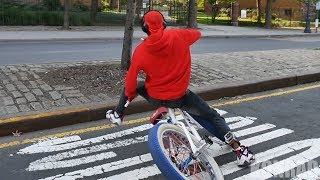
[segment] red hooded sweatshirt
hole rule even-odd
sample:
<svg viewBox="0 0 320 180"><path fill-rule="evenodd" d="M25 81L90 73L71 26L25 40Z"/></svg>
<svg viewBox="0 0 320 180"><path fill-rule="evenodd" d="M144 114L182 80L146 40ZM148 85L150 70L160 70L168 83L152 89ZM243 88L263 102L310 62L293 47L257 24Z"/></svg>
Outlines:
<svg viewBox="0 0 320 180"><path fill-rule="evenodd" d="M139 71L145 71L146 77L145 86L149 95L153 98L161 100L173 100L182 97L185 93L190 81L191 63L190 46L202 36L199 31L191 29L174 29L166 30L163 26L163 17L158 11L151 11L144 16L144 19L149 28L150 34L141 44L137 46L133 54L131 64L126 76L125 87L125 92L126 96L132 99L136 96L137 78Z"/></svg>

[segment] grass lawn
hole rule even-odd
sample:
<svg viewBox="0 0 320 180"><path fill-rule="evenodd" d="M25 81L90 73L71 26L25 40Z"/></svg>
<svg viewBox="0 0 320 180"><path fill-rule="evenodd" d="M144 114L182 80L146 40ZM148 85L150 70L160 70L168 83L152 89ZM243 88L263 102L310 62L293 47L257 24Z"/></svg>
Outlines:
<svg viewBox="0 0 320 180"><path fill-rule="evenodd" d="M217 17L215 23L212 23L212 19L211 16L209 16L201 12L199 12L197 18L197 22L199 23L211 25L230 25L231 19L230 17ZM305 27L305 24L307 23L300 21L292 21L280 19L274 19L276 20L272 20L273 27ZM239 18L239 26L256 26L257 28L258 24L257 21L252 19L246 18L248 19L243 19ZM315 22L311 22L311 27L313 27L315 26ZM262 23L264 24L265 23L264 19L262 19Z"/></svg>

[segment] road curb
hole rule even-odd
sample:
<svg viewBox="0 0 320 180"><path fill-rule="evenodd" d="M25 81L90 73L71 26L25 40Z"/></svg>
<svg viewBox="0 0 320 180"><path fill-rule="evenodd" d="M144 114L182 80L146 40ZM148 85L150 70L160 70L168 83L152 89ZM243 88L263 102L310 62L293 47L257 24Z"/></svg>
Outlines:
<svg viewBox="0 0 320 180"><path fill-rule="evenodd" d="M319 34L286 34L280 35L282 34L266 35L202 35L202 38L206 38L204 37L211 38L273 38L271 37L278 38L295 37L316 37L320 36L320 32Z"/></svg>
<svg viewBox="0 0 320 180"><path fill-rule="evenodd" d="M202 38L273 38L271 37L277 38L296 37L315 37L320 36L320 33L314 33L310 34L287 34L279 35L281 34L267 35L202 35ZM85 38L81 37L75 37L71 38L57 38L37 39L0 39L0 42L28 42L39 41L37 42L46 41L74 41L93 40L123 40L123 37L89 37ZM137 37L133 37L133 39L137 39L146 38L145 36L135 36Z"/></svg>
<svg viewBox="0 0 320 180"><path fill-rule="evenodd" d="M20 132L29 132L44 129L59 127L67 125L77 124L78 123L104 119L106 110L113 109L116 104L115 102L110 102L106 104L88 104L84 106L68 108L65 109L27 115L4 119L0 119L0 136L10 135L17 130ZM215 100L224 97L230 97L247 94L254 93L297 85L300 84L310 83L320 81L320 72L311 72L307 74L293 75L276 79L266 79L258 81L250 81L211 86L201 88L191 89L196 93L202 97L205 101ZM126 111L126 114L131 114L144 112L156 109L150 105L147 101L140 99L136 101L132 102Z"/></svg>

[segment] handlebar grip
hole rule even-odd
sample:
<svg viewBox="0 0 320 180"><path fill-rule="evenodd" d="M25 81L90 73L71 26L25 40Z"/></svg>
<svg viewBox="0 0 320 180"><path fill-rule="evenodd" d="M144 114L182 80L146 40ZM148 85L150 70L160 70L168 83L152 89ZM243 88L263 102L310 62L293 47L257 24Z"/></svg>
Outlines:
<svg viewBox="0 0 320 180"><path fill-rule="evenodd" d="M125 105L123 106L127 108L130 103L131 102L127 100Z"/></svg>

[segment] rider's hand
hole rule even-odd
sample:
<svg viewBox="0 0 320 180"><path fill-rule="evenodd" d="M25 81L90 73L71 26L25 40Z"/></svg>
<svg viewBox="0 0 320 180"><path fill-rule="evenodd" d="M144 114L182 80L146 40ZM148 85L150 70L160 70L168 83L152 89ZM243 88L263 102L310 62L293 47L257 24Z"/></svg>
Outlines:
<svg viewBox="0 0 320 180"><path fill-rule="evenodd" d="M131 102L136 96L132 96L134 97L126 97L129 99L127 101Z"/></svg>

